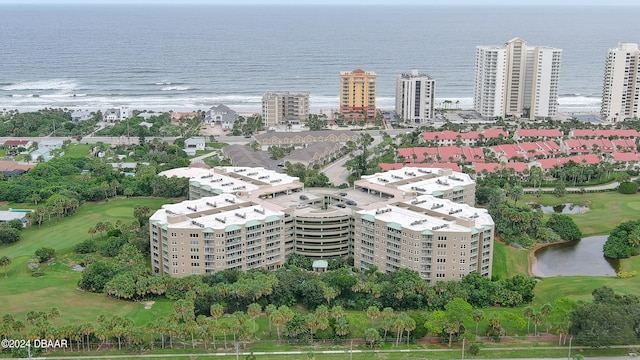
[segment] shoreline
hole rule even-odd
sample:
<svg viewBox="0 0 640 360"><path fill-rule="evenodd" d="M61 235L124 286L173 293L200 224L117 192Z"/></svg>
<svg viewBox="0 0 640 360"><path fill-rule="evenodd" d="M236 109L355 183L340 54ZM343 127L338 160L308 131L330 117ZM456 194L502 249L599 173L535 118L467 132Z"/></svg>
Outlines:
<svg viewBox="0 0 640 360"><path fill-rule="evenodd" d="M547 276L537 270L537 259L535 255L536 251L543 248L559 244L570 242L569 240L561 240L551 243L540 243L533 247L529 249L528 255L529 263L528 270L529 276L539 277L542 278L546 278ZM536 271L533 269L536 268Z"/></svg>

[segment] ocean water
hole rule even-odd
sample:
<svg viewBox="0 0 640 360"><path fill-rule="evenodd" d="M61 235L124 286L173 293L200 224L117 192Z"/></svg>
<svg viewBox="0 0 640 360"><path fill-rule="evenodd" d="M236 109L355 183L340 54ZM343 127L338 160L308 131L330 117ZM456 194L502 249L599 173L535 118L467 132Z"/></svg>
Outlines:
<svg viewBox="0 0 640 360"><path fill-rule="evenodd" d="M518 36L533 45L544 45L563 49L559 101L561 110L568 112L593 112L599 110L606 51L621 42L640 42L640 23L637 19L638 8L610 7L366 7L205 6L41 5L0 5L0 108L33 110L44 107L101 108L124 105L136 109L180 110L203 109L222 103L242 112L260 111L261 95L267 91L310 91L312 111L338 109L339 73L360 68L378 73L378 107L391 110L394 106L396 74L417 69L436 78L436 97L439 101L450 100L465 109L472 106L475 49L476 45L498 45Z"/></svg>

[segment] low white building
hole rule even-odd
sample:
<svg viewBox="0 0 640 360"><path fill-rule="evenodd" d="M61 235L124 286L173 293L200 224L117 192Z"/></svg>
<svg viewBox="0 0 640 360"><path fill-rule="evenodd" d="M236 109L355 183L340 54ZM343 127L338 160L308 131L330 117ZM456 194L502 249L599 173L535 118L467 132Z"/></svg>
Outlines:
<svg viewBox="0 0 640 360"><path fill-rule="evenodd" d="M106 110L103 114L103 121L111 123L122 121L127 119L130 117L130 113L128 107L121 107L119 108L111 108Z"/></svg>
<svg viewBox="0 0 640 360"><path fill-rule="evenodd" d="M191 156L195 155L197 151L201 150L205 150L205 146L206 142L204 138L190 138L185 140L184 149L184 150L187 154L187 155Z"/></svg>

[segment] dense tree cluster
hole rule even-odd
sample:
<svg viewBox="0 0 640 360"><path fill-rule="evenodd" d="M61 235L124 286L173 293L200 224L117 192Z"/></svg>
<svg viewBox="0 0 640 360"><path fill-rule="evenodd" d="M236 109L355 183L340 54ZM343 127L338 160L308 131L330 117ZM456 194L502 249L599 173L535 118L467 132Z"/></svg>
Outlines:
<svg viewBox="0 0 640 360"><path fill-rule="evenodd" d="M584 345L594 347L604 347L612 345L636 343L640 337L640 297L633 295L617 295L610 287L602 287L593 291L593 302L580 302L570 317L571 324L570 331L578 342Z"/></svg>
<svg viewBox="0 0 640 360"><path fill-rule="evenodd" d="M627 221L620 224L610 232L609 236L603 247L604 255L609 258L616 258L614 259L627 258L640 254L640 221Z"/></svg>
<svg viewBox="0 0 640 360"><path fill-rule="evenodd" d="M291 163L287 161L283 170L288 176L298 177L300 181L304 183L306 187L325 187L330 186L330 182L328 178L324 173L317 169L308 169L301 163Z"/></svg>
<svg viewBox="0 0 640 360"><path fill-rule="evenodd" d="M553 213L549 218L546 223L546 227L549 228L559 235L560 238L564 240L574 241L582 239L582 234L580 230L571 217L567 215Z"/></svg>
<svg viewBox="0 0 640 360"><path fill-rule="evenodd" d="M71 120L71 112L66 109L60 109L47 108L34 112L28 112L24 113L14 112L9 112L5 115L0 117L0 136L7 137L27 137L32 136L36 137L49 136L79 136L88 134L96 129L97 120L102 117L95 114L93 119L80 122L75 122Z"/></svg>
<svg viewBox="0 0 640 360"><path fill-rule="evenodd" d="M39 164L28 172L21 176L0 181L0 201L23 202L32 202L43 207L42 211L47 210L42 217L42 212L38 213L38 223L54 214L58 216L67 215L75 210L81 201L100 201L117 195L134 196L149 196L176 197L185 196L188 191L188 179L178 178L168 178L156 175L158 169L151 165L147 166L141 165L137 169L135 177L126 177L99 159L68 158L64 157ZM89 174L83 174L83 170L87 170ZM45 204L40 204L43 200L47 200Z"/></svg>
<svg viewBox="0 0 640 360"><path fill-rule="evenodd" d="M188 137L195 134L199 130L203 114L199 113L193 117L183 117L176 123L172 123L171 116L169 112L154 114L146 119L139 116L139 112L134 112L134 116L128 119L124 120L98 131L97 135L102 136L125 136L137 138L151 137L162 136L160 137L173 136ZM151 126L145 125L150 123Z"/></svg>
<svg viewBox="0 0 640 360"><path fill-rule="evenodd" d="M235 121L229 135L236 136L242 136L249 137L255 133L259 130L263 128L263 123L262 118L260 115L252 116L246 118L240 115L236 121Z"/></svg>

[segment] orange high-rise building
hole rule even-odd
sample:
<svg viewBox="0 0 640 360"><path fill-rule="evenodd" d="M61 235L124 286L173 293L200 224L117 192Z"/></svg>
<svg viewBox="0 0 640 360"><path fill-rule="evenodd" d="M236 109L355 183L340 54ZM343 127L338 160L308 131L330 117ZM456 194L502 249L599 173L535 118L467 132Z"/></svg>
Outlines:
<svg viewBox="0 0 640 360"><path fill-rule="evenodd" d="M368 120L375 120L376 104L376 74L373 72L367 72L361 69L357 69L351 72L341 72L340 77L340 114L344 116L348 119L359 119L364 117Z"/></svg>

